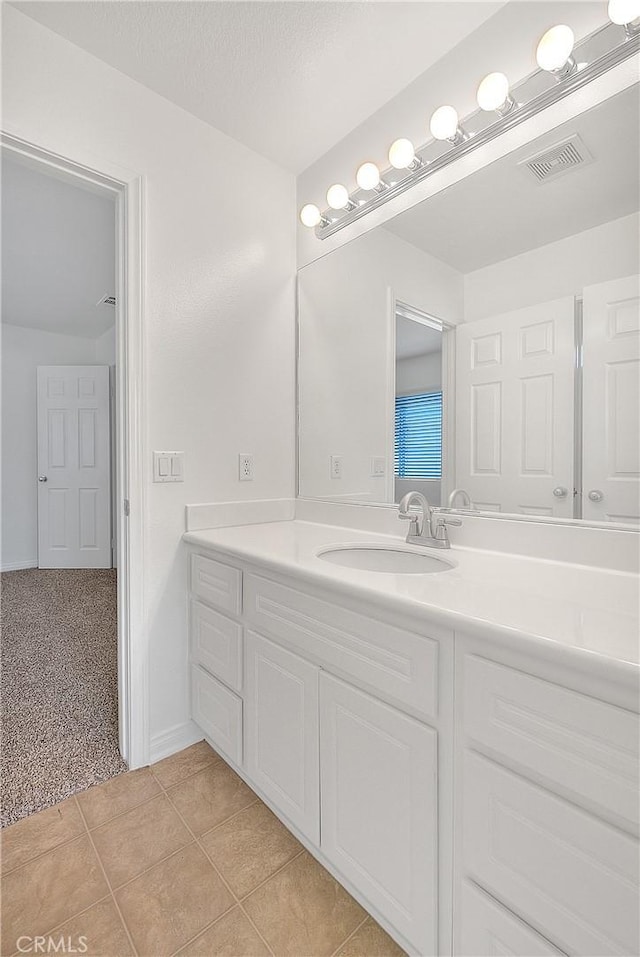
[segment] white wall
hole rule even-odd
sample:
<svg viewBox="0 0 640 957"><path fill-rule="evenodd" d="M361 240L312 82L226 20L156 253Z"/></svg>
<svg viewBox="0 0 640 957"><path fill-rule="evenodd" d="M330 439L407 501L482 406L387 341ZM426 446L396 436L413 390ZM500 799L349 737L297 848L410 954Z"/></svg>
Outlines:
<svg viewBox="0 0 640 957"><path fill-rule="evenodd" d="M393 483L371 475L371 457L388 457L387 469L393 468L390 457L393 412L389 390L395 353L390 296L454 324L463 314L462 275L384 229L377 229L304 268L299 274L300 355L299 365L300 425L299 459L301 496L310 497L355 498L381 502L393 499ZM330 478L330 457L337 454L343 457L343 478Z"/></svg>
<svg viewBox="0 0 640 957"><path fill-rule="evenodd" d="M2 457L2 532L0 566L4 571L12 568L37 566L37 485L36 370L39 365L105 364L96 356L96 340L84 337L62 335L2 323L1 329L2 363L2 422L1 435Z"/></svg>
<svg viewBox="0 0 640 957"><path fill-rule="evenodd" d="M438 391L442 385L442 352L432 352L425 354L396 360L396 395L400 396L422 392Z"/></svg>
<svg viewBox="0 0 640 957"><path fill-rule="evenodd" d="M292 496L294 488L294 328L295 213L293 176L6 5L3 10L3 125L6 131L95 168L106 162L145 177L144 393L142 403L143 462L145 467L144 570L136 570L134 586L143 588L145 624L150 650L151 739L184 727L188 717L186 594L186 556L181 541L186 503ZM185 453L185 483L152 485L152 449L182 449ZM254 453L256 477L254 483L238 483L237 453Z"/></svg>
<svg viewBox="0 0 640 957"><path fill-rule="evenodd" d="M115 326L113 326L95 340L96 363L112 366L116 364L116 333Z"/></svg>
<svg viewBox="0 0 640 957"><path fill-rule="evenodd" d="M568 295L581 295L585 286L637 273L640 261L640 215L633 214L593 228L465 275L464 280L464 317L467 322L552 300Z"/></svg>

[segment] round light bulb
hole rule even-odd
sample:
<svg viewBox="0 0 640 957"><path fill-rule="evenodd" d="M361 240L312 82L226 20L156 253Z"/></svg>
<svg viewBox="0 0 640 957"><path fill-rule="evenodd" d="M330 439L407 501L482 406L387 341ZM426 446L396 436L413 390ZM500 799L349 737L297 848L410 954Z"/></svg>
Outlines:
<svg viewBox="0 0 640 957"><path fill-rule="evenodd" d="M300 219L303 225L309 228L312 228L318 225L322 219L321 213L318 207L313 204L307 204L300 210Z"/></svg>
<svg viewBox="0 0 640 957"><path fill-rule="evenodd" d="M400 138L393 142L389 150L388 157L391 166L397 169L406 169L415 161L415 150L411 141L405 138Z"/></svg>
<svg viewBox="0 0 640 957"><path fill-rule="evenodd" d="M430 121L430 131L434 138L438 140L445 140L455 138L458 128L458 113L452 106L446 105L438 108L433 114Z"/></svg>
<svg viewBox="0 0 640 957"><path fill-rule="evenodd" d="M327 203L329 207L335 210L345 209L349 202L349 196L348 191L344 185L340 184L333 184L328 190L326 196Z"/></svg>
<svg viewBox="0 0 640 957"><path fill-rule="evenodd" d="M477 102L479 107L484 111L497 111L504 107L507 102L509 95L509 81L503 73L495 72L487 75L480 84L477 90Z"/></svg>
<svg viewBox="0 0 640 957"><path fill-rule="evenodd" d="M608 15L613 24L624 26L632 22L640 17L640 0L609 0L608 9Z"/></svg>
<svg viewBox="0 0 640 957"><path fill-rule="evenodd" d="M366 162L358 168L356 175L356 180L359 187L364 190L373 190L380 184L380 173L378 167L373 162Z"/></svg>
<svg viewBox="0 0 640 957"><path fill-rule="evenodd" d="M563 25L556 25L548 30L539 41L536 52L536 59L539 67L545 71L554 72L560 71L571 57L575 40L573 32L569 26Z"/></svg>

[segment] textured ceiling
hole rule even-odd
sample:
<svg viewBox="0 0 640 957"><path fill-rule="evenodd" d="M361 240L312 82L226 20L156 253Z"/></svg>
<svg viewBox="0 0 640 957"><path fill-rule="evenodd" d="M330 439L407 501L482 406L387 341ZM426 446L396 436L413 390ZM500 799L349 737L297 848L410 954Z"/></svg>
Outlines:
<svg viewBox="0 0 640 957"><path fill-rule="evenodd" d="M33 0L13 3L15 7L87 51L253 149L298 174L495 13L504 2L426 2L351 2L347 0L300 2L273 0L239 2L183 0L179 2L112 2Z"/></svg>
<svg viewBox="0 0 640 957"><path fill-rule="evenodd" d="M465 274L637 211L640 204L640 184L638 176L638 158L640 147L640 93L638 84L503 158L389 221L385 228ZM577 132L593 157L593 163L575 169L545 183L538 183L518 165L520 161L563 141Z"/></svg>
<svg viewBox="0 0 640 957"><path fill-rule="evenodd" d="M96 338L106 332L115 323L115 309L111 306L97 303L104 295L115 295L115 202L111 199L3 157L2 164L2 321L14 325L68 335Z"/></svg>

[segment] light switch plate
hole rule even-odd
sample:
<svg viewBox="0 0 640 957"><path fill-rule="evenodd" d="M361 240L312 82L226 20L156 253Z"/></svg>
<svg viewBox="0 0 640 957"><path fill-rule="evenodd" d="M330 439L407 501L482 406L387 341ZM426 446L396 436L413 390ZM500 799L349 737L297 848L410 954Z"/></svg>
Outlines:
<svg viewBox="0 0 640 957"><path fill-rule="evenodd" d="M371 477L384 477L386 470L386 462L384 457L378 456L371 458Z"/></svg>
<svg viewBox="0 0 640 957"><path fill-rule="evenodd" d="M153 481L158 483L171 482L184 482L184 452L180 451L153 451Z"/></svg>

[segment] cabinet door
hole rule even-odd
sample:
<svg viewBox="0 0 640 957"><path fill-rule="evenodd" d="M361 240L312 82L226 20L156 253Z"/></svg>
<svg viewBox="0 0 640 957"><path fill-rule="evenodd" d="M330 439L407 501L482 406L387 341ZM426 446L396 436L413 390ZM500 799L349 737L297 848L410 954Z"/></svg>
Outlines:
<svg viewBox="0 0 640 957"><path fill-rule="evenodd" d="M437 732L323 672L320 679L322 848L326 856L422 955L437 954Z"/></svg>
<svg viewBox="0 0 640 957"><path fill-rule="evenodd" d="M252 780L274 803L291 822L315 844L319 844L319 766L318 743L318 668L255 633L248 632L246 636L246 671L245 724L246 768Z"/></svg>

